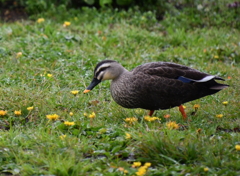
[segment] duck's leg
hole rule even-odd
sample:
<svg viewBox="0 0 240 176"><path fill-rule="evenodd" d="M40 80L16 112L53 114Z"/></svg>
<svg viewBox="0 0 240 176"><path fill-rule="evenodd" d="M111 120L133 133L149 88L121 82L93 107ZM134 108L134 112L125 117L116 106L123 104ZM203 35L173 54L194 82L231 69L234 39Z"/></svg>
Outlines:
<svg viewBox="0 0 240 176"><path fill-rule="evenodd" d="M184 109L182 105L179 106L179 111L180 111L182 115L184 120L187 120L187 116Z"/></svg>
<svg viewBox="0 0 240 176"><path fill-rule="evenodd" d="M150 110L149 112L149 116L152 116L154 112L154 110Z"/></svg>

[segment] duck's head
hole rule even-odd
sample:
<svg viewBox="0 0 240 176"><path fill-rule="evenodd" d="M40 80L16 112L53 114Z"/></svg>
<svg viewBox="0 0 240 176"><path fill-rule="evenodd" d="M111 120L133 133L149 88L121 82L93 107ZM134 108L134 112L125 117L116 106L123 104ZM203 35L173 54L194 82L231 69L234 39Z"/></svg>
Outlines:
<svg viewBox="0 0 240 176"><path fill-rule="evenodd" d="M83 93L88 93L90 91L102 81L107 80L112 80L118 78L121 73L122 75L122 73L125 69L122 65L117 62L113 60L104 60L100 62L99 62L95 68L94 71L94 79L93 77L92 81L89 86L85 89Z"/></svg>

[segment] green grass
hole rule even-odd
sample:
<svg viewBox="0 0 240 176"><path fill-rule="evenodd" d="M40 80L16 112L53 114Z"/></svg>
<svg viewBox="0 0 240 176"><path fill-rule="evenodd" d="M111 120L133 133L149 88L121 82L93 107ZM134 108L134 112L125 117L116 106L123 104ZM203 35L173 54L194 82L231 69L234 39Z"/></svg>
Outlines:
<svg viewBox="0 0 240 176"><path fill-rule="evenodd" d="M45 21L39 24L30 20L12 23L0 23L0 110L8 111L6 116L0 116L0 175L31 175L124 175L122 168L128 171L127 175L136 175L138 168L131 167L134 161L149 162L153 164L148 169L147 175L240 175L240 153L234 147L240 143L239 129L240 125L239 97L240 89L240 45L239 41L240 31L224 26L220 28L212 27L187 30L183 27L177 27L173 24L157 22L153 19L147 20L144 15L138 14L132 16L123 12L113 13L98 13L94 10L74 16L70 14L63 19L53 19L45 17ZM214 95L190 102L185 104L190 122L183 121L177 108L157 112L155 116L160 117L159 121L149 122L143 121L147 111L124 109L114 102L110 94L108 81L102 83L87 95L81 93L91 81L95 64L104 59L113 59L119 61L129 70L140 64L153 61L170 61L192 67L205 72L225 78L230 87ZM175 121L181 126L177 131L166 128L167 121ZM57 114L61 117L55 121L49 121L45 116L50 114ZM129 117L135 117L139 120L131 125L123 120ZM83 114L96 112L96 117L91 120ZM194 111L193 104L201 104L195 115L191 115ZM63 121L75 122L74 126L67 127ZM71 26L63 27L64 21L71 21ZM14 115L14 110L21 110L22 114L18 116ZM76 96L71 94L71 90L80 90ZM126 140L125 133L129 133L132 137ZM31 112L26 109L31 106L35 107ZM223 118L217 118L216 114L223 114ZM168 120L163 117L167 114L171 115ZM22 52L22 56L17 57L17 52ZM222 101L228 101L228 105L223 105ZM63 135L67 135L63 140L59 137ZM52 73L52 77L47 76ZM208 167L208 171L203 170Z"/></svg>

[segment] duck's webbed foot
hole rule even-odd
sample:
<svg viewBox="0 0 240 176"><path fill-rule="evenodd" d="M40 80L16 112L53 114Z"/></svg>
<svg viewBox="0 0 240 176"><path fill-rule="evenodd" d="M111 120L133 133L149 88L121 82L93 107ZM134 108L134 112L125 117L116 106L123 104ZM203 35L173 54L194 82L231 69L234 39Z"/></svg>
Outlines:
<svg viewBox="0 0 240 176"><path fill-rule="evenodd" d="M151 116L153 115L154 111L155 110L150 110L148 115Z"/></svg>
<svg viewBox="0 0 240 176"><path fill-rule="evenodd" d="M180 111L182 115L184 120L187 120L187 116L184 109L182 105L179 106L179 111Z"/></svg>

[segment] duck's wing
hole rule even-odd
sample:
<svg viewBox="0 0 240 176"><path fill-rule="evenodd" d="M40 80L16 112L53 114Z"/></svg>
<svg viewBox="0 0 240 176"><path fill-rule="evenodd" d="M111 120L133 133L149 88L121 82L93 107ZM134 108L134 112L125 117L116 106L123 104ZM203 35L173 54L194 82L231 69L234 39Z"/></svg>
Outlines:
<svg viewBox="0 0 240 176"><path fill-rule="evenodd" d="M205 73L189 67L173 63L167 62L151 62L153 63L149 63L141 65L133 70L133 74L139 74L139 72L141 72L147 75L152 76L156 76L164 78L174 79L179 80L185 83L204 82L205 82L209 81L213 79L220 80L224 80L222 78Z"/></svg>

